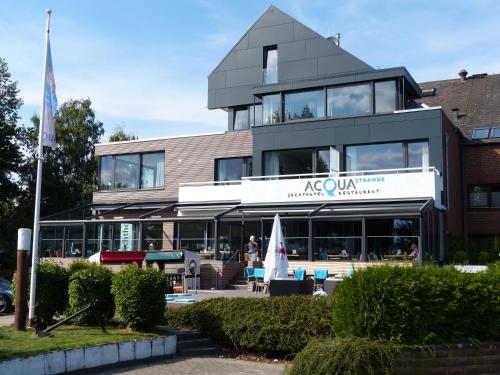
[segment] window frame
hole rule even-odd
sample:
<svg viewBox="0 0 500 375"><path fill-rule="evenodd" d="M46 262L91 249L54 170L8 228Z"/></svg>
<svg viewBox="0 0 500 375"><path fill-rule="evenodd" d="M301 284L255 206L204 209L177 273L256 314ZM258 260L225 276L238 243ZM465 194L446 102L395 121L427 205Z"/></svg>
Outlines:
<svg viewBox="0 0 500 375"><path fill-rule="evenodd" d="M306 147L293 148L287 149L276 149L266 150L262 151L261 156L261 169L263 176L269 176L265 174L265 167L266 163L265 157L266 153L275 152L293 151L302 150L312 150L311 156L312 160L311 161L311 166L312 172L309 174L313 175L329 173L332 173L332 171L328 172L317 172L318 156L319 151L324 150L332 151L330 149L336 149L335 144L330 146ZM329 169L331 169L332 165L329 165ZM287 176L285 175L277 174L280 176Z"/></svg>
<svg viewBox="0 0 500 375"><path fill-rule="evenodd" d="M409 158L408 155L408 145L410 144L427 142L428 151L430 156L429 139L419 139L417 140L391 141L392 142L379 142L356 144L352 144L344 145L343 150L343 161L341 165L345 173L347 170L347 153L346 151L347 147L368 146L373 145L396 144L402 144L403 160L403 168L409 168L408 165ZM430 162L430 157L429 159L429 165L421 167L422 170L427 169L431 167ZM368 170L362 172L368 172ZM409 170L405 172L410 172Z"/></svg>
<svg viewBox="0 0 500 375"><path fill-rule="evenodd" d="M492 138L500 138L500 127L495 127L490 129L489 137ZM496 134L497 133L499 134Z"/></svg>
<svg viewBox="0 0 500 375"><path fill-rule="evenodd" d="M124 153L108 155L103 155L99 156L98 168L98 172L97 181L98 179L97 188L97 192L111 192L130 191L153 190L160 190L165 189L166 185L165 176L165 170L166 154L165 150L155 150L153 151L142 152L136 153ZM163 186L159 187L150 187L142 188L141 186L142 156L149 154L156 154L159 153L163 153L164 173ZM116 188L115 185L116 178L115 177L116 161L116 157L124 156L128 156L131 155L137 155L138 159L138 166L136 174L136 188ZM112 157L112 185L110 189L104 190L100 189L101 173L101 163L103 157Z"/></svg>
<svg viewBox="0 0 500 375"><path fill-rule="evenodd" d="M242 173L242 177L250 177L248 174L248 161L251 160L253 164L253 156L237 156L239 157L218 158L214 159L214 182L226 183L229 181L226 181L218 180L219 167L218 162L224 160L229 160L240 159L241 161Z"/></svg>
<svg viewBox="0 0 500 375"><path fill-rule="evenodd" d="M313 88L298 90L292 90L284 92L280 92L282 105L281 106L281 114L280 118L281 122L288 123L302 122L313 121L321 120L327 118L327 111L326 107L327 103L327 97L326 99L327 92L325 87L321 87L319 88ZM288 120L286 118L286 96L291 95L305 93L309 92L322 92L323 110L319 117L305 118L292 119ZM272 125L271 123L267 125Z"/></svg>
<svg viewBox="0 0 500 375"><path fill-rule="evenodd" d="M494 183L488 184L468 184L467 189L467 205L468 209L473 211L478 210L478 211L485 210L500 210L500 206L493 206L493 199L492 195L494 189L500 189L500 184ZM475 186L479 186L486 189L487 199L487 205L480 207L475 207L471 205L471 196L472 190Z"/></svg>
<svg viewBox="0 0 500 375"><path fill-rule="evenodd" d="M395 110L396 111L400 109L398 105L399 103L399 96L400 96L398 84L398 79L396 78L390 78L392 79L387 79L372 81L372 92L373 102L372 113L376 115L382 115L394 113ZM376 87L377 83L383 83L386 82L394 82L395 87L394 104L394 111L389 112L377 112L376 101Z"/></svg>
<svg viewBox="0 0 500 375"><path fill-rule="evenodd" d="M278 77L278 61L279 57L278 50L278 46L279 45L275 44L274 45L270 45L266 46L263 47L263 55L262 76L262 84L264 85L277 84L279 80ZM268 52L275 50L277 55L276 68L276 82L266 82L266 73L268 61Z"/></svg>
<svg viewBox="0 0 500 375"><path fill-rule="evenodd" d="M325 114L324 119L337 119L357 117L370 116L374 114L374 81L364 81L362 82L355 82L336 85L329 85L324 87L325 91ZM352 86L361 86L366 84L369 88L370 93L369 94L370 98L369 99L369 111L365 113L360 113L348 115L329 116L328 109L328 90L333 89L342 88Z"/></svg>

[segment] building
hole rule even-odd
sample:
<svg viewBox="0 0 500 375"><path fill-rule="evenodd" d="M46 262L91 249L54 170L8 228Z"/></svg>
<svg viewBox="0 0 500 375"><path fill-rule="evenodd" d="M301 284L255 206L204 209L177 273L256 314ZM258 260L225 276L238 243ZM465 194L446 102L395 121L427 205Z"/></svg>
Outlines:
<svg viewBox="0 0 500 375"><path fill-rule="evenodd" d="M473 237L486 245L500 230L500 189L500 168L493 167L500 161L500 76L474 76L445 81L417 84L405 67L376 69L342 49L339 36L325 38L275 7L270 5L208 76L208 109L227 111L227 132L111 143L95 145L99 160L99 180L92 204L47 217L42 219L41 256L88 256L98 251L161 250L186 249L199 252L204 258L229 260L242 257L250 235L255 235L264 249L270 234L274 213L281 215L289 260L371 262L410 259L412 243L420 249L416 260L444 260L448 235Z"/></svg>

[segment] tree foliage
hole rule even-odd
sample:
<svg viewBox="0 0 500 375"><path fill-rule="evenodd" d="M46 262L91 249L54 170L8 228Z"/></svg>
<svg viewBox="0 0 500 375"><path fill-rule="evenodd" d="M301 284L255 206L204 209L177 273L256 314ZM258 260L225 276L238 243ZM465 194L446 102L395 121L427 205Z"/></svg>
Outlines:
<svg viewBox="0 0 500 375"><path fill-rule="evenodd" d="M127 134L123 128L119 126L118 126L110 136L109 138L109 142L119 142L124 141L137 140L138 138L135 134L129 133Z"/></svg>
<svg viewBox="0 0 500 375"><path fill-rule="evenodd" d="M22 159L21 154L16 143L18 132L17 122L19 118L19 110L23 102L19 97L19 90L17 86L17 82L12 81L6 61L0 57L0 198L0 226L4 235L0 239L0 273L3 269L13 266L8 262L12 259L8 255L10 243L5 237L6 230L15 207L16 198L19 193L19 187L15 180L16 176L19 170Z"/></svg>

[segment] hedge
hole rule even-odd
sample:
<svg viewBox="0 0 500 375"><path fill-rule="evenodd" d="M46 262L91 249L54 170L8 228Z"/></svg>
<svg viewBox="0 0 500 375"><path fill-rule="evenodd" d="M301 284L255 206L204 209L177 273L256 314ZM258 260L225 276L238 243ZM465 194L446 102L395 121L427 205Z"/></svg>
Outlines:
<svg viewBox="0 0 500 375"><path fill-rule="evenodd" d="M460 342L472 339L484 341L500 339L500 266L491 266L487 272L473 274L463 273L452 268L422 267L370 267L365 270L356 271L351 278L345 279L337 289L335 307L333 313L335 331L338 335L366 337L408 344L447 343Z"/></svg>
<svg viewBox="0 0 500 375"><path fill-rule="evenodd" d="M333 337L333 322L332 317L333 297L292 296L290 297L256 298L226 298L208 299L180 308L167 310L167 323L172 326L198 329L206 333L212 341L232 350L255 352L267 355L285 356L299 352L312 337Z"/></svg>
<svg viewBox="0 0 500 375"><path fill-rule="evenodd" d="M38 262L37 272L36 303L35 307L36 321L44 326L51 324L56 313L61 314L66 310L68 299L68 274L65 268L52 262L46 261ZM16 289L16 281L14 274L12 285L14 294ZM29 290L29 284L31 271L27 277L27 286ZM27 294L29 300L29 291Z"/></svg>
<svg viewBox="0 0 500 375"><path fill-rule="evenodd" d="M68 313L72 314L88 306L94 299L98 299L99 303L97 313L107 319L113 317L114 311L114 303L113 296L111 292L112 278L112 272L104 266L96 264L89 263L84 266L80 264L77 271L72 274L70 278L69 289L69 304ZM75 318L73 322L77 324L96 324L97 322L92 310L90 310ZM80 282L75 279L79 278L83 283L84 291Z"/></svg>
<svg viewBox="0 0 500 375"><path fill-rule="evenodd" d="M295 357L291 365L285 371L285 375L353 375L392 374L394 358L399 349L395 346L389 343L377 341L371 341L365 338L350 337L348 338L337 338L325 340L313 340Z"/></svg>
<svg viewBox="0 0 500 375"><path fill-rule="evenodd" d="M116 311L118 318L132 327L137 328L148 328L162 322L165 310L165 295L167 291L167 287L165 274L161 271L149 267L145 269L138 268L137 264L134 263L124 268L113 276L112 291L115 296L115 301Z"/></svg>

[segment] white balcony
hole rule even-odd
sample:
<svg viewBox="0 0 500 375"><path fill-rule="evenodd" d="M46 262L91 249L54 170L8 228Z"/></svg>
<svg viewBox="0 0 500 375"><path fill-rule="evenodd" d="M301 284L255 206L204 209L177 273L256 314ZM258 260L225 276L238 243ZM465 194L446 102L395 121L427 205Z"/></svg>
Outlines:
<svg viewBox="0 0 500 375"><path fill-rule="evenodd" d="M336 174L262 176L246 177L239 181L217 182L208 182L181 184L179 190L179 203L233 202L248 204L289 203L359 201L419 199L427 199L432 198L436 207L441 207L442 176L439 171L431 166L427 168L412 168L381 170L343 172Z"/></svg>

